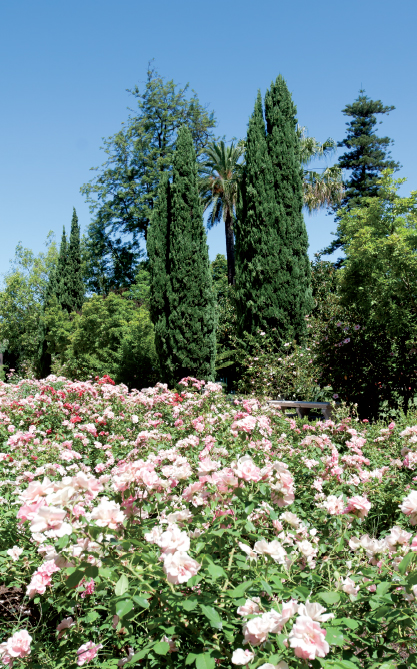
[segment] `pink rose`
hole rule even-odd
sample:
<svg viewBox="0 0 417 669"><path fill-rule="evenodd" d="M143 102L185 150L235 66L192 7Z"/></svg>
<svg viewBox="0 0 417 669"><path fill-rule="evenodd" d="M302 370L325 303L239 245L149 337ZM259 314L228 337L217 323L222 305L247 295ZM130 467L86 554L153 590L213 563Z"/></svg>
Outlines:
<svg viewBox="0 0 417 669"><path fill-rule="evenodd" d="M330 650L329 645L325 640L326 630L321 629L319 623L306 616L299 616L296 621L289 635L289 641L290 645L294 650L296 657L313 660L317 657L325 657Z"/></svg>
<svg viewBox="0 0 417 669"><path fill-rule="evenodd" d="M165 558L163 568L169 582L173 584L178 584L185 583L193 576L197 574L201 566L198 562L193 559L185 552L178 551L174 553L168 553Z"/></svg>
<svg viewBox="0 0 417 669"><path fill-rule="evenodd" d="M400 509L405 515L409 516L409 520L411 525L417 525L417 490L412 490L407 497L405 497L401 505L400 504Z"/></svg>
<svg viewBox="0 0 417 669"><path fill-rule="evenodd" d="M350 513L361 519L367 516L372 505L365 497L355 496L347 500L347 506L344 511L344 513Z"/></svg>
<svg viewBox="0 0 417 669"><path fill-rule="evenodd" d="M244 666L250 663L254 659L255 655L253 652L239 648L234 651L232 657L232 664L240 666Z"/></svg>
<svg viewBox="0 0 417 669"><path fill-rule="evenodd" d="M33 638L28 634L27 630L21 630L8 639L6 643L6 651L8 655L12 658L23 658L30 654L30 644Z"/></svg>
<svg viewBox="0 0 417 669"><path fill-rule="evenodd" d="M95 645L94 643L90 641L80 647L77 651L77 662L78 666L82 666L86 663L89 662L96 657L99 649L102 648L102 644Z"/></svg>

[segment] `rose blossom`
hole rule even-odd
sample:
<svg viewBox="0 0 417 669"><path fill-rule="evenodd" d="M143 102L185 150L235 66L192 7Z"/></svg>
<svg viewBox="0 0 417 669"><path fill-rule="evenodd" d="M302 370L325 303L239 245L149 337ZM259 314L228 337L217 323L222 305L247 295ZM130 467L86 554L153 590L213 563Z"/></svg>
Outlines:
<svg viewBox="0 0 417 669"><path fill-rule="evenodd" d="M80 647L77 651L77 662L78 666L82 666L96 657L99 649L102 648L102 644L95 645L92 641L90 641Z"/></svg>
<svg viewBox="0 0 417 669"><path fill-rule="evenodd" d="M328 514L333 515L339 515L343 513L345 506L342 494L338 497L334 495L330 495L322 502L321 506L327 510Z"/></svg>
<svg viewBox="0 0 417 669"><path fill-rule="evenodd" d="M244 644L249 643L253 646L261 645L266 640L271 629L271 620L269 614L262 614L264 615L254 618L253 618L246 622L243 627L244 640Z"/></svg>
<svg viewBox="0 0 417 669"><path fill-rule="evenodd" d="M168 527L155 542L162 550L162 556L169 553L173 553L177 551L186 552L190 549L190 540L186 532L180 530L180 528L174 524Z"/></svg>
<svg viewBox="0 0 417 669"><path fill-rule="evenodd" d="M325 622L330 619L334 618L334 614L325 614L326 608L315 602L311 602L307 601L305 604L301 604L298 608L298 615L304 617L308 617L317 622Z"/></svg>
<svg viewBox="0 0 417 669"><path fill-rule="evenodd" d="M248 664L254 659L255 655L253 652L239 648L234 651L232 657L232 663L236 665L243 666Z"/></svg>
<svg viewBox="0 0 417 669"><path fill-rule="evenodd" d="M255 464L250 456L245 456L239 459L235 472L238 478L240 478L247 482L252 481L258 482L261 478L261 470Z"/></svg>
<svg viewBox="0 0 417 669"><path fill-rule="evenodd" d="M185 552L176 551L175 553L169 553L165 556L163 569L167 577L167 581L175 585L187 582L191 577L197 574L201 566L198 562L193 559Z"/></svg>
<svg viewBox="0 0 417 669"><path fill-rule="evenodd" d="M96 520L96 524L100 527L107 527L110 529L117 529L118 525L122 523L125 517L118 503L111 501L106 498L102 498L102 500L98 506L91 512L91 519Z"/></svg>
<svg viewBox="0 0 417 669"><path fill-rule="evenodd" d="M299 616L289 634L289 642L292 649L293 647L296 657L303 659L309 659L313 660L317 657L325 657L330 650L329 645L325 640L326 631L319 627L319 623L306 616Z"/></svg>
<svg viewBox="0 0 417 669"><path fill-rule="evenodd" d="M405 497L400 506L400 510L406 515L409 516L409 520L411 525L417 525L417 490L412 490L407 497Z"/></svg>
<svg viewBox="0 0 417 669"><path fill-rule="evenodd" d="M7 550L7 554L11 557L13 561L17 561L23 551L23 548L18 548L17 546L13 546L13 548Z"/></svg>
<svg viewBox="0 0 417 669"><path fill-rule="evenodd" d="M255 553L259 554L268 555L276 562L280 564L284 564L287 557L287 553L280 543L276 539L268 543L266 540L261 540L256 542L253 549Z"/></svg>
<svg viewBox="0 0 417 669"><path fill-rule="evenodd" d="M344 511L344 513L351 513L361 519L367 516L372 505L365 497L355 496L347 500L347 506Z"/></svg>
<svg viewBox="0 0 417 669"><path fill-rule="evenodd" d="M237 614L241 616L246 616L260 612L259 611L259 605L260 599L261 598L257 597L252 599L247 599L243 606L238 607Z"/></svg>
<svg viewBox="0 0 417 669"><path fill-rule="evenodd" d="M75 624L73 618L71 617L67 617L62 620L57 627L58 635L58 639L60 639L64 633L65 630L70 628L71 627Z"/></svg>
<svg viewBox="0 0 417 669"><path fill-rule="evenodd" d="M12 637L8 638L6 642L5 649L6 654L13 658L23 658L30 654L30 646L32 639L28 632L24 629L14 633Z"/></svg>
<svg viewBox="0 0 417 669"><path fill-rule="evenodd" d="M349 577L348 577L342 581L342 590L346 593L350 595L355 596L358 594L359 589L355 587L355 582Z"/></svg>

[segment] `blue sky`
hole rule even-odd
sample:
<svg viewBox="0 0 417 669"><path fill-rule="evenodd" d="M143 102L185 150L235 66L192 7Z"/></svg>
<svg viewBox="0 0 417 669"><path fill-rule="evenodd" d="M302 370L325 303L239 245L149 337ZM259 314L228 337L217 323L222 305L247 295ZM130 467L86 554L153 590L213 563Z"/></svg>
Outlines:
<svg viewBox="0 0 417 669"><path fill-rule="evenodd" d="M400 175L409 178L402 191L417 189L417 143L414 122L417 112L415 27L417 23L417 2L405 0L395 4L386 0L352 0L348 3L331 1L233 0L215 4L188 0L144 2L140 0L72 0L71 4L49 0L20 0L0 3L1 108L0 143L0 273L5 273L18 241L38 252L43 249L48 230L54 230L59 239L64 223L68 229L74 205L84 230L91 218L79 187L93 176L89 169L104 162L100 138L114 134L128 115L127 108L133 99L125 90L144 81L148 62L153 57L160 74L181 84L188 82L217 115L219 135L244 137L258 88L263 92L280 72L286 79L298 109L298 120L319 140L344 138L346 117L341 114L342 107L354 100L362 86L370 97L397 106L378 129L395 140L391 155L403 165ZM330 242L334 223L329 215L306 216L311 255ZM224 232L220 225L209 233L210 256L225 251Z"/></svg>

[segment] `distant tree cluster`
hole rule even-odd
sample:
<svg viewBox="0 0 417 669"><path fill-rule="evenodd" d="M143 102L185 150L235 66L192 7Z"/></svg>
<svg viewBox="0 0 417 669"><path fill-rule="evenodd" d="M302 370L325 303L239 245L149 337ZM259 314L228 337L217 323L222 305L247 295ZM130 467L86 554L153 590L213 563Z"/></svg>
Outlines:
<svg viewBox="0 0 417 669"><path fill-rule="evenodd" d="M215 117L188 87L164 80L150 64L144 88L130 91L137 105L120 131L103 142L107 160L83 188L93 218L83 238L74 208L69 239L64 229L59 250L49 238L46 252L36 257L20 244L0 295L0 345L6 369L43 377L51 372L81 379L108 374L132 388L165 381L173 386L183 375L223 380L229 389L291 395L304 399L323 397L328 391L358 405L363 414L392 413L413 403L417 387L412 360L417 347L417 298L414 294L416 254L416 195L400 198L393 174L400 165L390 157L391 139L376 134L377 117L395 110L369 98L362 89L357 99L342 110L348 118L346 138L338 142L328 137L322 144L298 124L295 104L282 75L272 82L263 99L259 92L245 138L228 143L215 137ZM336 263L324 262L320 255L310 264L304 214L323 208L334 214L337 227L333 243L321 253L343 253ZM227 254L209 262L204 216L207 228L223 222ZM339 147L346 150L334 163L319 170L314 161L332 156Z"/></svg>

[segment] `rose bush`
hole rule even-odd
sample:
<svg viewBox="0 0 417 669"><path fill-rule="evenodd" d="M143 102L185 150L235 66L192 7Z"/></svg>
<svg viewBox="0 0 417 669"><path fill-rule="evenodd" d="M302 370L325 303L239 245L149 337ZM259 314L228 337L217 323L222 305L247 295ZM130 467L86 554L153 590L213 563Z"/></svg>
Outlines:
<svg viewBox="0 0 417 669"><path fill-rule="evenodd" d="M417 424L409 417L388 425L363 423L347 418L310 423L290 418L253 398L228 400L218 385L192 379L182 380L180 393L168 390L164 385L133 392L105 377L94 382L72 382L58 376L43 380L0 385L1 452L0 599L2 618L0 656L3 666L54 667L194 667L198 669L240 666L261 669L311 666L340 669L416 667L417 577L415 570L417 507Z"/></svg>

